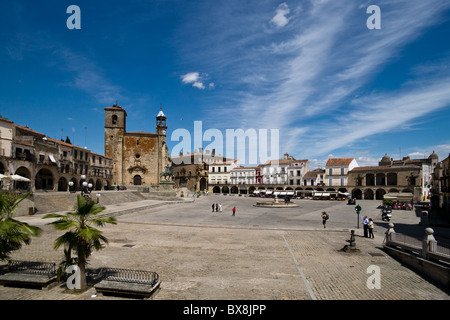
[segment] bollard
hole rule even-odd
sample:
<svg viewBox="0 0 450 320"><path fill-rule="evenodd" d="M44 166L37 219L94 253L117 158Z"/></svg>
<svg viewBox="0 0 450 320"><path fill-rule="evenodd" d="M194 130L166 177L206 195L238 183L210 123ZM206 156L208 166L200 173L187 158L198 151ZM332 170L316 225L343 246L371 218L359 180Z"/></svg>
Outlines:
<svg viewBox="0 0 450 320"><path fill-rule="evenodd" d="M422 245L422 252L421 257L425 259L428 259L428 253L437 251L436 250L437 242L433 235L434 234L434 230L433 229L429 227L425 229L425 237L423 238Z"/></svg>
<svg viewBox="0 0 450 320"><path fill-rule="evenodd" d="M388 229L385 234L384 244L389 245L389 241L391 240L391 235L396 232L394 230L394 225L393 223L389 223L388 225Z"/></svg>

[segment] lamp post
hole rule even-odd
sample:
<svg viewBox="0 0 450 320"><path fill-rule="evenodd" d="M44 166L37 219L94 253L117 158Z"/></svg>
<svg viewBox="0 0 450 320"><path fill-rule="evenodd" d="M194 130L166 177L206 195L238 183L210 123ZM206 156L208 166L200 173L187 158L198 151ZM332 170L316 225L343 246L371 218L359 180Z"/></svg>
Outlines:
<svg viewBox="0 0 450 320"><path fill-rule="evenodd" d="M74 183L73 181L69 181L68 186L69 184L69 191L70 193L74 193L76 191L73 189Z"/></svg>
<svg viewBox="0 0 450 320"><path fill-rule="evenodd" d="M84 175L81 175L81 180L84 182L81 183L82 187L81 194L86 200L89 200L90 198L89 194L90 196L91 190L93 185L92 184L87 182L87 181L83 181L86 179L86 175L82 174Z"/></svg>
<svg viewBox="0 0 450 320"><path fill-rule="evenodd" d="M361 206L359 205L358 204L355 208L355 209L357 216L357 227L359 230L359 217L361 210Z"/></svg>

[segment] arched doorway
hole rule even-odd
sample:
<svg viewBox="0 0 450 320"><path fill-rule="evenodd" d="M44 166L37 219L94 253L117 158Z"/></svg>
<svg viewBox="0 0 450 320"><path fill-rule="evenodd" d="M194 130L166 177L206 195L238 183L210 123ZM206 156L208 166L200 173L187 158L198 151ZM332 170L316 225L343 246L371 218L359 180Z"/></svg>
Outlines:
<svg viewBox="0 0 450 320"><path fill-rule="evenodd" d="M14 189L23 190L29 190L30 188L30 182L20 181L15 181L14 184ZM26 178L31 179L31 174L29 170L27 168L23 167L19 167L16 171L15 174L19 175Z"/></svg>
<svg viewBox="0 0 450 320"><path fill-rule="evenodd" d="M219 194L220 192L221 191L219 186L215 186L213 189L213 193L215 193Z"/></svg>
<svg viewBox="0 0 450 320"><path fill-rule="evenodd" d="M50 170L43 168L41 169L40 169L36 175L35 180L35 186L36 190L53 190L54 184L54 180L53 175Z"/></svg>
<svg viewBox="0 0 450 320"><path fill-rule="evenodd" d="M352 198L357 198L355 199L361 200L362 198L362 191L360 189L356 189L352 191Z"/></svg>
<svg viewBox="0 0 450 320"><path fill-rule="evenodd" d="M76 178L74 177L70 180L69 185L69 191L74 192L78 190L78 182Z"/></svg>
<svg viewBox="0 0 450 320"><path fill-rule="evenodd" d="M238 194L239 191L237 187L236 186L232 186L234 187L231 187L231 194Z"/></svg>
<svg viewBox="0 0 450 320"><path fill-rule="evenodd" d="M101 179L97 179L95 185L95 190L101 190L102 188L102 183Z"/></svg>
<svg viewBox="0 0 450 320"><path fill-rule="evenodd" d="M366 189L364 192L364 199L367 200L373 200L374 198L374 194L372 190L373 189Z"/></svg>
<svg viewBox="0 0 450 320"><path fill-rule="evenodd" d="M205 191L203 190L207 189L207 182L206 178L201 178L200 183L200 191Z"/></svg>
<svg viewBox="0 0 450 320"><path fill-rule="evenodd" d="M60 178L58 181L58 191L67 191L68 187L68 183L66 179L67 178L61 177Z"/></svg>
<svg viewBox="0 0 450 320"><path fill-rule="evenodd" d="M387 192L383 189L377 189L376 192L376 200L384 200L384 196L386 193Z"/></svg>
<svg viewBox="0 0 450 320"><path fill-rule="evenodd" d="M142 183L142 179L140 175L135 175L133 178L133 184L136 185L141 185Z"/></svg>

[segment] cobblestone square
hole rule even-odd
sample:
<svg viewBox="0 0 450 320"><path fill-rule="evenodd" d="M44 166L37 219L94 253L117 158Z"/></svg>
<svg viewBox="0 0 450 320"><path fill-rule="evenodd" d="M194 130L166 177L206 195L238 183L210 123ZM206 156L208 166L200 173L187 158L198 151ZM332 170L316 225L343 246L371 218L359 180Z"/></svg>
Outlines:
<svg viewBox="0 0 450 320"><path fill-rule="evenodd" d="M103 250L93 253L88 268L112 267L155 271L160 275L161 289L152 299L159 300L314 300L441 300L450 298L447 290L436 285L389 256L382 249L382 242L387 223L381 221L377 201L360 201L364 213L376 220L375 239L362 238L362 224L357 229L357 217L353 207L343 202L331 201L296 200L298 207L282 209L270 209L253 207L256 198L225 196L207 196L196 199L192 202L167 204L117 216L118 224L102 228L110 243ZM44 228L43 235L14 254L15 259L37 260L59 262L63 252L53 250L53 242L59 233L44 224L49 222L36 215L21 219ZM77 295L68 293L63 284L49 290L37 290L22 288L0 287L0 299L105 300L125 298L97 295L94 288ZM393 223L421 238L424 227L417 225L420 219L413 210L394 212ZM381 289L369 289L366 282L370 275L366 269L372 265L379 266L381 273ZM358 253L348 253L341 251L350 235L350 230L355 230ZM448 229L435 228L436 238L448 239ZM330 215L326 229L322 226L320 212L326 210ZM211 203L222 203L223 212L211 212ZM231 209L235 205L237 209L236 216L231 216ZM122 205L124 209L137 203Z"/></svg>

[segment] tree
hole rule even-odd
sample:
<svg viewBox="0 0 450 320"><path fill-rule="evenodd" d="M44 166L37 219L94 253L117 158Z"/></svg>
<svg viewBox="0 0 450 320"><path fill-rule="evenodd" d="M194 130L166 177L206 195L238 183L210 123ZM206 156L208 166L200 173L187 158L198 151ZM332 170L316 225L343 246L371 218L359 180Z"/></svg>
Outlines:
<svg viewBox="0 0 450 320"><path fill-rule="evenodd" d="M15 250L19 250L23 244L30 244L32 236L39 236L43 231L39 228L17 220L13 218L15 211L20 203L30 195L26 194L21 195L13 192L8 192L6 193L0 193L0 260L9 260L11 252Z"/></svg>
<svg viewBox="0 0 450 320"><path fill-rule="evenodd" d="M81 195L77 195L77 204L75 212L69 212L65 214L50 213L43 217L44 219L51 218L57 218L57 220L49 223L57 230L69 230L56 239L54 245L54 250L58 249L62 245L66 246L67 254L66 258L71 259L70 253L72 250L76 252L77 256L75 260L80 272L80 290L86 289L86 266L88 259L94 250L101 250L108 241L103 235L101 231L93 226L102 227L107 223L116 224L115 218L109 217L98 217L97 215L106 208L99 206L91 199L85 200Z"/></svg>

